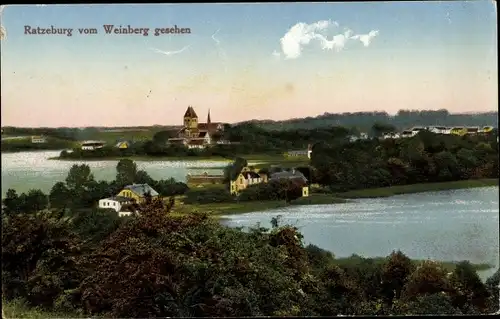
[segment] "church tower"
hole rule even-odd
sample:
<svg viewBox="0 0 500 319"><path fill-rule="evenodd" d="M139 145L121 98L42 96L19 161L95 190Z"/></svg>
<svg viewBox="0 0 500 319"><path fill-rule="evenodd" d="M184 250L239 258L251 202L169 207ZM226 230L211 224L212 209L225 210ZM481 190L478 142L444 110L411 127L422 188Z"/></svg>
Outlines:
<svg viewBox="0 0 500 319"><path fill-rule="evenodd" d="M198 127L198 119L197 115L194 110L192 106L189 106L186 111L183 118L184 126L185 127L189 129L197 129Z"/></svg>
<svg viewBox="0 0 500 319"><path fill-rule="evenodd" d="M207 122L208 126L211 122L210 113L210 109L208 111Z"/></svg>

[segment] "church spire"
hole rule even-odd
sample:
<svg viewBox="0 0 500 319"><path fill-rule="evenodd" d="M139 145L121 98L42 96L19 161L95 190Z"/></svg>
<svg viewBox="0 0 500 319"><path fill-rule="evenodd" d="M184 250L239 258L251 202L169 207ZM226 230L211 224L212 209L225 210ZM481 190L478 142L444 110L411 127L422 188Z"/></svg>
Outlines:
<svg viewBox="0 0 500 319"><path fill-rule="evenodd" d="M208 111L207 122L207 124L210 124L211 123L210 112L210 108Z"/></svg>

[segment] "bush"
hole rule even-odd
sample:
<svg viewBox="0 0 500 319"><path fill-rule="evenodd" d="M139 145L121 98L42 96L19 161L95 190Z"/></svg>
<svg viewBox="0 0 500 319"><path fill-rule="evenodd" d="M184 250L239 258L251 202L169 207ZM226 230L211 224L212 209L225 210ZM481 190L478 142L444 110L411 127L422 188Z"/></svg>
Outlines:
<svg viewBox="0 0 500 319"><path fill-rule="evenodd" d="M191 189L185 194L184 203L189 204L202 204L215 203L234 202L234 197L226 189L222 188L210 188L208 189Z"/></svg>

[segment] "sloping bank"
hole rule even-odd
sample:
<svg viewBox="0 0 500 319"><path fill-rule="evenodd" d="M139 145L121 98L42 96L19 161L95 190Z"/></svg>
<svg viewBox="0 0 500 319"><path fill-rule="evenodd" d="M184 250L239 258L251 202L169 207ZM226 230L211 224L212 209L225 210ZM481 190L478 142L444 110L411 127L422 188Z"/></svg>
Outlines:
<svg viewBox="0 0 500 319"><path fill-rule="evenodd" d="M406 185L401 185L388 187L356 190L335 194L336 197L352 199L361 198L374 198L387 197L397 195L417 193L442 191L460 189L483 187L498 186L499 182L498 178L494 179L482 179L466 180L437 183L426 183Z"/></svg>
<svg viewBox="0 0 500 319"><path fill-rule="evenodd" d="M324 205L344 203L352 199L387 197L397 195L428 192L494 186L498 186L498 179L478 179L476 180L469 180L435 183L427 183L376 188L369 189L355 190L341 193L329 194L322 194L314 193L310 196L305 198L300 198L287 204L285 201L257 201L226 203L216 203L192 205L184 204L180 204L174 209L176 213L182 215L183 213L195 211L208 213L218 219L221 215L227 215L254 212L258 212L290 206L307 205Z"/></svg>

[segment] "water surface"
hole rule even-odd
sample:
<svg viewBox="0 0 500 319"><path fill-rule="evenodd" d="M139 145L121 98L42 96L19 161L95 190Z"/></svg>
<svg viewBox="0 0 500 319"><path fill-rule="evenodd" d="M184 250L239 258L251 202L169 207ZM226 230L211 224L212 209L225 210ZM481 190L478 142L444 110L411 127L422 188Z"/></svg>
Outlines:
<svg viewBox="0 0 500 319"><path fill-rule="evenodd" d="M499 267L499 191L497 186L480 188L401 195L386 198L357 200L349 203L330 205L304 206L296 206L260 212L224 216L225 223L231 226L254 226L259 222L264 227L270 227L271 218L282 214L282 223L292 224L298 227L304 236L306 243L311 243L333 252L337 257L347 257L354 253L366 257L387 256L393 250L401 250L411 258L450 261L468 260L475 263L488 263L498 267L481 273L482 277L489 276Z"/></svg>
<svg viewBox="0 0 500 319"><path fill-rule="evenodd" d="M5 195L5 191L9 188L17 189L18 193L27 191L33 188L38 188L45 192L49 192L53 185L59 181L64 181L72 165L77 164L85 164L89 165L96 179L110 181L115 179L118 160L86 161L70 161L50 160L47 158L59 156L60 151L38 151L33 152L1 153L2 161L2 199ZM213 174L217 174L222 173L222 168L226 163L214 161L136 161L138 169L145 170L152 178L157 180L161 179L174 178L179 181L185 182L187 173L201 173L206 171ZM213 167L222 167L219 169L213 169ZM202 168L207 166L207 170Z"/></svg>

